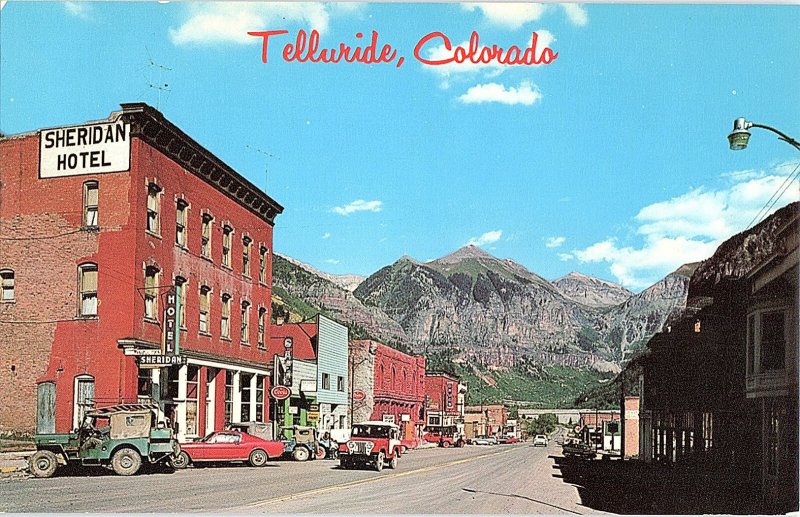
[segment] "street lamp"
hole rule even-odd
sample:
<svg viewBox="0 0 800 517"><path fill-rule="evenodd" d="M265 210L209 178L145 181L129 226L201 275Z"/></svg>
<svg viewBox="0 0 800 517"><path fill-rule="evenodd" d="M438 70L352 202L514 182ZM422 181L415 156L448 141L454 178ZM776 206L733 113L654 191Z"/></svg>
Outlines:
<svg viewBox="0 0 800 517"><path fill-rule="evenodd" d="M779 139L784 141L795 147L796 149L800 150L800 143L782 132L772 127L747 121L743 118L736 118L734 122L733 130L728 136L729 145L731 150L741 150L746 148L748 144L750 136L749 128L754 127L765 129L779 135Z"/></svg>

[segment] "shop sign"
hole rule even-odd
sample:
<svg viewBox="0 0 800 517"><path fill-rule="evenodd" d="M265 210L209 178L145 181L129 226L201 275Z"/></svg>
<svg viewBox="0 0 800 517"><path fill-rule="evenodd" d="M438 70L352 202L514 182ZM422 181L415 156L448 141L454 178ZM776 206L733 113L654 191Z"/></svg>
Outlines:
<svg viewBox="0 0 800 517"><path fill-rule="evenodd" d="M48 129L40 131L39 172L40 178L47 178L128 171L130 167L131 146L130 125L117 120L117 122L85 125Z"/></svg>
<svg viewBox="0 0 800 517"><path fill-rule="evenodd" d="M272 398L276 400L285 400L291 396L291 388L284 386L274 386L270 391Z"/></svg>
<svg viewBox="0 0 800 517"><path fill-rule="evenodd" d="M400 417L400 419L402 422L406 422L410 421L410 415L408 414L401 414Z"/></svg>
<svg viewBox="0 0 800 517"><path fill-rule="evenodd" d="M185 356L167 355L142 355L137 358L140 368L158 368L162 367L187 364L187 360Z"/></svg>
<svg viewBox="0 0 800 517"><path fill-rule="evenodd" d="M353 400L355 401L359 401L363 400L366 396L364 392L360 390L357 390L353 392Z"/></svg>
<svg viewBox="0 0 800 517"><path fill-rule="evenodd" d="M167 293L164 314L164 320L162 340L162 353L166 355L179 355L179 349L178 315L179 313L180 302L177 289L173 285Z"/></svg>
<svg viewBox="0 0 800 517"><path fill-rule="evenodd" d="M382 417L382 421L388 423L390 423L394 424L395 422L395 415L391 414L384 414Z"/></svg>
<svg viewBox="0 0 800 517"><path fill-rule="evenodd" d="M320 417L320 415L319 411L308 411L306 415L308 420L311 420L318 421Z"/></svg>

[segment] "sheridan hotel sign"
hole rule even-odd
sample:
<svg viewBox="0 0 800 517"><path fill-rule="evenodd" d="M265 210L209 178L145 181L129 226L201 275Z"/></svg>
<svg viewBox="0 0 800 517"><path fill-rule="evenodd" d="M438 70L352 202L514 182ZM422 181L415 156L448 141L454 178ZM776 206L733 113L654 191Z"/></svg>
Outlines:
<svg viewBox="0 0 800 517"><path fill-rule="evenodd" d="M101 123L42 130L40 134L40 178L47 178L128 171L130 167L130 125L119 122Z"/></svg>

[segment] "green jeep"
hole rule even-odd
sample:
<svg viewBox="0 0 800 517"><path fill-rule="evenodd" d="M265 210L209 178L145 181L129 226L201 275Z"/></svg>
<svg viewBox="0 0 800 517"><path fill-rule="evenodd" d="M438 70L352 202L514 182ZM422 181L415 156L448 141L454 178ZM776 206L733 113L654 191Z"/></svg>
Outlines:
<svg viewBox="0 0 800 517"><path fill-rule="evenodd" d="M155 463L170 461L180 453L180 448L171 429L164 426L154 426L156 406L143 404L125 404L92 410L86 416L80 428L70 433L62 434L40 434L35 436L37 451L29 458L29 468L34 476L44 478L52 476L59 465L78 464L85 466L99 466L110 467L118 475L128 476L136 474L144 461Z"/></svg>

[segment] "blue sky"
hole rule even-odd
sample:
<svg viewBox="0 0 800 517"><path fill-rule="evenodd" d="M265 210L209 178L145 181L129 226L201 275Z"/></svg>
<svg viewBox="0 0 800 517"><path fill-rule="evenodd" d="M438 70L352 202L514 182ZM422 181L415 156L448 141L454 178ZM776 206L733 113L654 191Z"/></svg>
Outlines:
<svg viewBox="0 0 800 517"><path fill-rule="evenodd" d="M472 242L501 258L510 258L551 280L575 270L640 290L686 262L708 258L721 241L747 228L772 196L788 185L772 211L798 198L799 153L767 131L755 129L748 150L731 152L725 139L736 116L772 126L800 139L800 5L690 5L406 3L308 3L10 2L0 9L0 130L8 134L104 118L123 102L145 101L159 108L170 120L285 206L275 225L275 249L327 272L368 275L405 254L426 262ZM476 30L482 44L527 47L534 33L559 56L552 64L536 66L470 65L427 66L414 59L413 50L420 38L436 30L458 46ZM280 49L301 31L319 30L322 48L357 45L377 30L380 45L389 44L405 58L404 65L285 62ZM287 29L288 35L271 39L268 64L261 63L261 40L246 32ZM422 57L441 55L440 39L423 47ZM167 84L164 92L148 86Z"/></svg>

